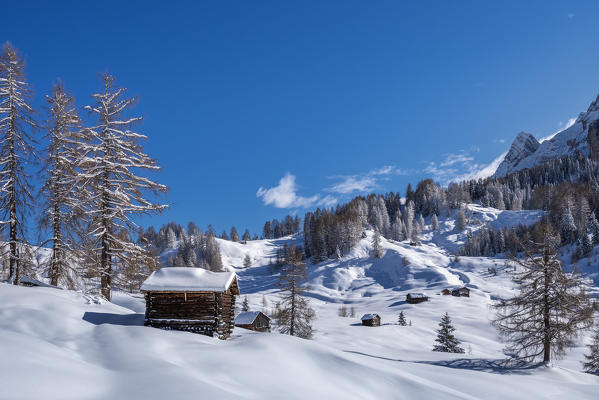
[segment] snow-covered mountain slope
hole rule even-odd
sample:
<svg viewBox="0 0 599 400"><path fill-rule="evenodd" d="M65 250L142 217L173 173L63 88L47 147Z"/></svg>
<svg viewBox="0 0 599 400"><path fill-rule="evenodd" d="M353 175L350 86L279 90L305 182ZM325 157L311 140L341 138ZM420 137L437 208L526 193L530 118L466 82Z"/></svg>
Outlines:
<svg viewBox="0 0 599 400"><path fill-rule="evenodd" d="M580 113L574 124L543 141L539 142L530 134L522 132L518 134L509 151L493 176L501 177L520 170L533 167L547 161L580 151L585 155L595 159L599 154L599 96L590 105L586 112Z"/></svg>
<svg viewBox="0 0 599 400"><path fill-rule="evenodd" d="M454 218L440 218L440 230L432 232L427 222L422 247L383 240L384 256L379 259L372 258L371 232L349 253L340 259L307 266L310 290L306 293L316 313L314 340L302 340L273 332L260 334L236 328L231 339L224 341L184 332L164 331L142 326L144 305L142 296L115 292L113 305L76 292L44 288L24 288L0 284L0 375L2 382L0 398L97 399L113 398L180 399L197 392L203 398L244 399L322 399L499 399L562 398L564 394L577 399L594 399L599 388L599 377L582 373L580 363L589 337L582 336L573 350L551 367L509 369L500 365L503 346L490 322L492 299L513 293L513 284L505 270L505 260L498 258L462 257L456 262L451 256L465 238L466 232L456 230ZM252 241L247 244L218 241L226 268L238 272L242 297L247 296L251 309L269 312L280 299L277 284L278 272L268 265L277 247L291 240L301 244L301 235L273 240ZM534 211L502 211L471 205L468 210L469 229L479 229L487 224L509 226L537 221L543 213ZM451 315L466 354L435 353L431 351L439 320L444 311ZM471 298L441 296L440 290L464 284L471 289ZM359 318L365 313L378 313L382 318L382 327L361 327ZM405 303L405 295L410 292L423 292L431 298L428 302L415 305ZM342 304L355 309L355 318L341 317L337 312ZM402 310L412 326L396 325L398 312ZM244 254L250 254L254 265L243 269ZM497 275L488 273L491 267L498 271Z"/></svg>

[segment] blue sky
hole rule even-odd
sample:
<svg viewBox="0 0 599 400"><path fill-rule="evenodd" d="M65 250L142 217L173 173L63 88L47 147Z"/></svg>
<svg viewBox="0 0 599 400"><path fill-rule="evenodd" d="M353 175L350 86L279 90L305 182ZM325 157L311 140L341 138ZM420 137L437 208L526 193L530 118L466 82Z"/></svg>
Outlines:
<svg viewBox="0 0 599 400"><path fill-rule="evenodd" d="M172 208L162 215L140 221L143 225L195 221L203 228L211 222L219 231L232 225L260 232L264 220L339 202L363 192L405 191L406 184L431 176L442 182L486 165L508 148L518 131L525 130L540 138L556 131L588 106L599 92L598 2L529 1L499 2L300 1L178 2L26 2L4 5L0 39L11 41L27 59L27 75L36 93L35 104L39 106L58 76L75 95L80 107L89 103L89 95L100 87L97 74L107 69L140 100L135 110L146 118L141 130L150 137L145 149L164 167L157 179L171 187L167 200Z"/></svg>

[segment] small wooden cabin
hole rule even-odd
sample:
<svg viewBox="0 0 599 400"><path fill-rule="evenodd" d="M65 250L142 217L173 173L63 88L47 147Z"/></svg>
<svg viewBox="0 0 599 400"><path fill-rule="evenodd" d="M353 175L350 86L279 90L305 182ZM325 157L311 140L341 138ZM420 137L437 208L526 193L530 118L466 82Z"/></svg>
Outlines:
<svg viewBox="0 0 599 400"><path fill-rule="evenodd" d="M446 288L442 290L441 294L444 295L451 295L452 291L450 289Z"/></svg>
<svg viewBox="0 0 599 400"><path fill-rule="evenodd" d="M380 326L381 320L380 316L377 314L372 313L370 314L366 314L362 316L361 320L362 326L369 326L373 327Z"/></svg>
<svg viewBox="0 0 599 400"><path fill-rule="evenodd" d="M428 301L429 300L428 296L427 296L422 293L409 293L406 297L406 301L411 304L416 304Z"/></svg>
<svg viewBox="0 0 599 400"><path fill-rule="evenodd" d="M235 296L240 294L236 274L232 272L213 272L199 268L177 267L166 267L153 272L140 287L145 296L146 308L144 325L164 329L182 330L211 336L215 335L222 339L229 337L233 329L234 323Z"/></svg>
<svg viewBox="0 0 599 400"><path fill-rule="evenodd" d="M235 326L242 328L259 332L270 332L270 323L271 319L265 314L259 311L247 311L239 314L235 319Z"/></svg>
<svg viewBox="0 0 599 400"><path fill-rule="evenodd" d="M452 290L451 294L452 296L461 297L470 297L470 289L466 287L462 287L460 288L459 288Z"/></svg>

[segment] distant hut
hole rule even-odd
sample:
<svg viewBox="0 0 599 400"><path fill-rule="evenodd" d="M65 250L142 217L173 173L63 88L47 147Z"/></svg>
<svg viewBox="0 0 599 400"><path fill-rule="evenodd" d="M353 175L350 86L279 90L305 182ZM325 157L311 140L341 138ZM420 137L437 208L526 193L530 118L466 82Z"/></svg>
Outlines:
<svg viewBox="0 0 599 400"><path fill-rule="evenodd" d="M466 287L462 287L460 288L459 288L452 290L451 294L452 296L461 297L470 297L470 289Z"/></svg>
<svg viewBox="0 0 599 400"><path fill-rule="evenodd" d="M446 288L444 289L443 289L441 293L443 294L441 295L449 295L451 294L451 290Z"/></svg>
<svg viewBox="0 0 599 400"><path fill-rule="evenodd" d="M199 268L175 267L160 268L151 274L141 286L141 291L145 294L146 308L144 325L158 328L188 331L209 336L217 335L221 340L231 335L233 328L235 301L235 296L240 294L236 274L232 272L213 272Z"/></svg>
<svg viewBox="0 0 599 400"><path fill-rule="evenodd" d="M361 320L362 326L372 326L370 327L380 326L381 320L380 316L377 314L366 314L362 316Z"/></svg>
<svg viewBox="0 0 599 400"><path fill-rule="evenodd" d="M270 323L271 319L265 314L259 311L248 311L240 313L236 318L234 322L236 327L242 328L259 332L270 332Z"/></svg>
<svg viewBox="0 0 599 400"><path fill-rule="evenodd" d="M411 304L415 304L425 302L429 300L428 296L427 296L422 293L409 293L406 297L406 301Z"/></svg>

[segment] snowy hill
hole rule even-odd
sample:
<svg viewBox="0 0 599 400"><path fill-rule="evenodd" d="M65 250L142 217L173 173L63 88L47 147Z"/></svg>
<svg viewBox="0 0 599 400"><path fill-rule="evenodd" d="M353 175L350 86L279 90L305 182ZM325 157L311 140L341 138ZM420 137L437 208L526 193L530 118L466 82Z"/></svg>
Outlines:
<svg viewBox="0 0 599 400"><path fill-rule="evenodd" d="M518 134L510 149L498 167L493 176L502 177L514 172L541 164L547 161L580 151L586 156L596 159L599 149L597 145L599 122L599 97L590 104L586 112L580 113L574 124L563 130L540 142L535 139L531 134L522 132Z"/></svg>
<svg viewBox="0 0 599 400"><path fill-rule="evenodd" d="M0 376L7 382L0 391L0 398L99 399L110 398L179 399L200 392L202 398L245 399L309 398L344 399L503 399L562 398L564 394L577 399L595 399L599 384L599 377L582 373L580 363L588 338L583 336L565 359L554 362L552 367L505 368L497 361L503 357L503 346L490 322L492 299L512 293L513 284L505 270L505 259L462 256L456 263L451 256L465 239L466 231L457 231L453 217L439 219L440 229L433 232L427 220L422 246L412 246L407 242L382 241L384 256L379 259L372 258L371 231L343 258L308 266L309 297L316 314L314 340L304 340L275 333L256 333L236 328L231 339L225 341L185 332L165 331L142 326L144 303L142 296L116 293L112 304L72 291L43 288L24 288L0 284L0 337L3 355L0 359ZM225 268L238 272L242 297L247 296L252 310L270 311L279 300L278 273L269 264L277 248L289 241L302 242L301 234L280 239L251 241L246 244L218 240ZM496 227L535 223L543 214L538 211L502 211L471 204L468 208L468 229L476 230L490 224ZM466 354L435 353L431 351L439 319L444 312L450 313ZM464 285L471 289L471 298L441 296L441 289ZM382 319L381 327L360 327L360 316L366 313L378 313ZM430 297L429 302L413 305L406 302L406 293L420 291ZM340 317L338 311L341 305L355 308L355 318ZM398 311L403 311L411 326L396 325ZM252 266L244 269L243 260L247 253L252 259ZM488 273L491 267L498 271L497 275Z"/></svg>

